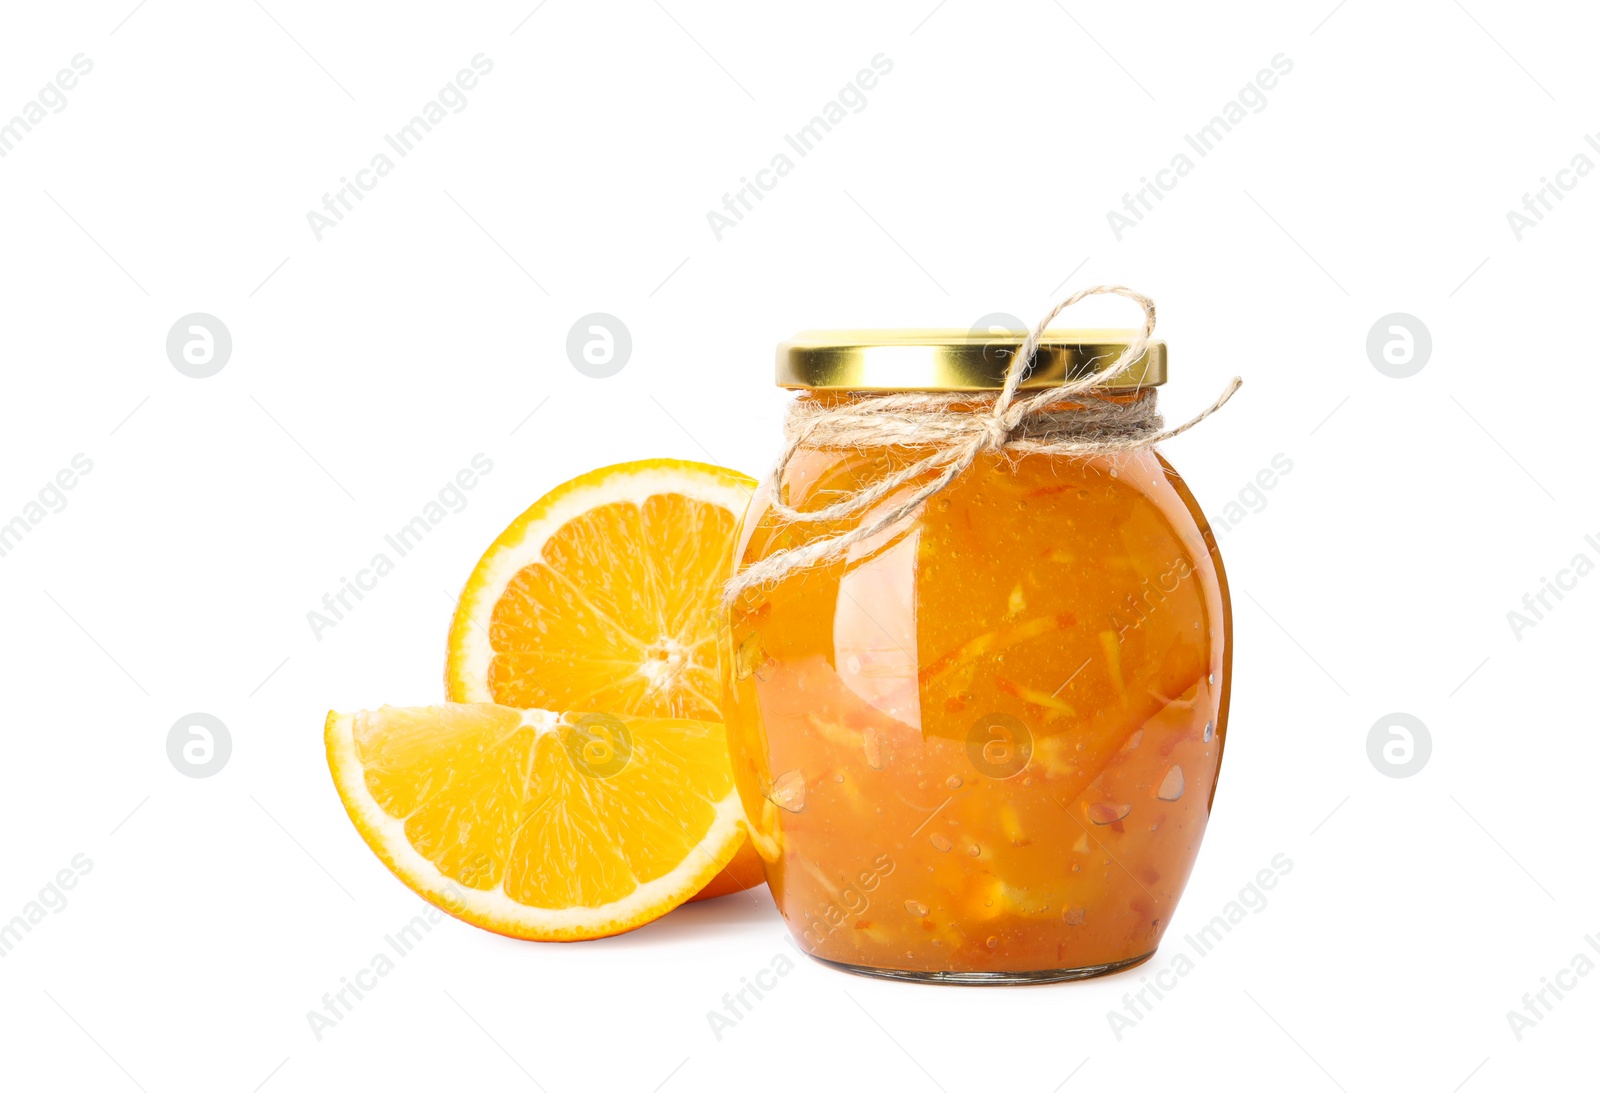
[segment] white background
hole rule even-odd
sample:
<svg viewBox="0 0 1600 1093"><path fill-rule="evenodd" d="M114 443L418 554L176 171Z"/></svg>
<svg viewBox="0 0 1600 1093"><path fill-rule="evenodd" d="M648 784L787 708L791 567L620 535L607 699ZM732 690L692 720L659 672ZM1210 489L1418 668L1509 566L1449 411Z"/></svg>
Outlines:
<svg viewBox="0 0 1600 1093"><path fill-rule="evenodd" d="M79 452L94 468L0 565L8 721L0 780L0 920L19 912L78 853L93 869L0 963L0 1072L7 1087L171 1090L405 1088L468 1082L495 1089L1318 1089L1492 1090L1592 1087L1600 975L1589 976L1518 1040L1505 1016L1600 934L1592 802L1599 749L1591 691L1600 578L1586 578L1518 640L1505 616L1600 533L1588 459L1600 174L1586 177L1519 242L1505 216L1600 133L1595 14L1584 5L1438 0L1199 4L1028 0L757 5L686 0L455 5L128 1L7 6L0 24L0 120L17 111L80 52L94 70L0 162L3 401L0 520L11 519ZM621 939L562 946L515 942L448 920L319 1043L305 1018L422 906L360 842L332 790L321 748L325 710L436 702L453 595L498 529L552 485L600 464L659 455L712 460L760 474L776 452L784 397L771 386L772 345L802 327L965 325L996 310L1032 320L1073 287L1124 282L1156 297L1173 360L1167 416L1188 416L1238 372L1246 387L1221 415L1166 448L1214 519L1278 452L1294 462L1259 509L1219 535L1234 588L1237 645L1232 729L1210 834L1163 950L1141 971L1082 984L1020 989L940 989L851 978L805 961L719 1042L704 1015L788 945L765 891L686 909ZM314 638L305 616L480 451L494 472L337 627ZM495 66L453 113L320 243L305 218L479 52ZM720 243L705 217L880 52L894 71ZM1117 240L1105 217L1281 52L1294 71L1136 227ZM1120 1040L1106 1018L1280 852L1294 869L1246 921ZM594 310L624 319L635 349L616 378L586 379L565 358L568 327ZM1433 357L1413 379L1387 379L1367 360L1367 331L1390 312L1412 313L1432 330ZM235 750L220 775L191 780L167 761L167 728L193 710L223 719ZM1411 712L1431 729L1432 759L1415 777L1387 778L1367 759L1367 730L1390 711ZM186 379L166 359L167 329L191 311L226 322L234 353L215 378ZM1131 323L1126 302L1099 301L1066 318L1084 326Z"/></svg>

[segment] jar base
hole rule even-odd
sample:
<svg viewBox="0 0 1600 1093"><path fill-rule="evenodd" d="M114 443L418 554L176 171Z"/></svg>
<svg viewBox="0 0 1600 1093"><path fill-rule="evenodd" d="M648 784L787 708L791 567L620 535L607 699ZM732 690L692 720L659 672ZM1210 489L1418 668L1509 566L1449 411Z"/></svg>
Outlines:
<svg viewBox="0 0 1600 1093"><path fill-rule="evenodd" d="M829 967L862 976L915 982L973 986L993 985L1000 986L1041 984L1087 979L1116 973L1139 965L1152 958L1156 949L1140 956L1116 962L1073 968L1010 972L990 972L920 971L853 965L808 954L814 960Z"/></svg>

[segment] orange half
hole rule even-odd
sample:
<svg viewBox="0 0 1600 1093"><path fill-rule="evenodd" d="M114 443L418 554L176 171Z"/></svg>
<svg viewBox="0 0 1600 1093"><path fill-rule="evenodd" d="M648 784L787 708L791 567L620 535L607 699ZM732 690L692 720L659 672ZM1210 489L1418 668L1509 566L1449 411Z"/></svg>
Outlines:
<svg viewBox="0 0 1600 1093"><path fill-rule="evenodd" d="M436 707L383 709L327 716L325 741L330 771L348 814L367 843L400 879L423 897L464 921L517 938L570 941L608 936L646 924L700 892L747 843L721 724L689 720L564 714L484 704L451 704Z"/></svg>

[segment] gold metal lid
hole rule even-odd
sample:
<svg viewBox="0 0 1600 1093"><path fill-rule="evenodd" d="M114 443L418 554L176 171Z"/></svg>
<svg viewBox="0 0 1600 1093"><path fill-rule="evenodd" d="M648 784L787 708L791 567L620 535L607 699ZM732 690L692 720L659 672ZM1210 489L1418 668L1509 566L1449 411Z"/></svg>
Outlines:
<svg viewBox="0 0 1600 1093"><path fill-rule="evenodd" d="M1027 331L991 333L980 330L859 330L851 331L806 331L777 346L776 385L790 389L887 392L892 391L973 391L1001 389L1011 357L1027 338ZM1041 339L1032 370L1020 384L1023 389L1047 388L1110 368L1136 334L1129 330L1051 330ZM1126 373L1106 385L1114 391L1160 386L1166 382L1166 344L1156 339Z"/></svg>

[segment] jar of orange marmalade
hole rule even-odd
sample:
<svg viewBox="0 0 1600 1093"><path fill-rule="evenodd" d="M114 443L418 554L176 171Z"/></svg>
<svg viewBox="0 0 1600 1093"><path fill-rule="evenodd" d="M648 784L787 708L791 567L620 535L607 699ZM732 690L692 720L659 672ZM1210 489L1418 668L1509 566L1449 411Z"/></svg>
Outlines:
<svg viewBox="0 0 1600 1093"><path fill-rule="evenodd" d="M1101 975L1141 963L1155 952L1194 864L1210 810L1227 729L1232 617L1224 569L1208 524L1179 474L1151 448L1091 457L988 451L917 512L832 559L740 593L731 605L723 658L729 746L748 823L775 901L804 952L848 971L893 978L968 983L1036 983ZM988 413L1022 339L923 330L805 334L778 348L778 383L821 405L871 392L969 392L950 413ZM791 509L820 508L880 480L925 454L915 445L830 449L800 443L781 471L782 499ZM1024 396L1106 367L1133 337L1112 332L1046 332L1022 387ZM773 518L768 483L755 493L736 551L738 570L826 531ZM1109 399L1151 399L1166 375L1166 345L1151 340L1138 360L1107 384ZM871 510L891 509L904 490Z"/></svg>

